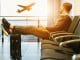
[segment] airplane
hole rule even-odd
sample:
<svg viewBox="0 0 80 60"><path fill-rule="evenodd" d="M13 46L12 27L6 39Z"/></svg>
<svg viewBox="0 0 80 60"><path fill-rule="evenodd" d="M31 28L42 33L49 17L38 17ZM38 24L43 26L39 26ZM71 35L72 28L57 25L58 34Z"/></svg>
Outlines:
<svg viewBox="0 0 80 60"><path fill-rule="evenodd" d="M29 11L31 10L33 5L35 5L35 3L32 3L26 6L20 5L17 6L22 7L22 9L18 9L17 12L20 13L26 10Z"/></svg>

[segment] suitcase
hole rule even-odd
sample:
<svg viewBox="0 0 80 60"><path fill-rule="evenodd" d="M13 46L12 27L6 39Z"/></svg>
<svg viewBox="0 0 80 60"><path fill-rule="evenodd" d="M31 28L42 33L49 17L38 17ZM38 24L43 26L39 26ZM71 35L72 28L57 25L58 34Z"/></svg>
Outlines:
<svg viewBox="0 0 80 60"><path fill-rule="evenodd" d="M21 58L21 35L19 34L11 34L10 37L10 55L12 59L17 60L15 59L20 60Z"/></svg>

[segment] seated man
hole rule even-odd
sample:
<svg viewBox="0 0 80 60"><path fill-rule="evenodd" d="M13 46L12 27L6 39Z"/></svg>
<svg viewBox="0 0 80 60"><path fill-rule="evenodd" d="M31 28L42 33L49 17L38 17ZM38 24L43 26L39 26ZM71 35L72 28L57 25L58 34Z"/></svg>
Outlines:
<svg viewBox="0 0 80 60"><path fill-rule="evenodd" d="M20 34L27 35L31 34L36 36L40 38L46 39L50 39L49 38L51 32L62 31L67 31L72 21L68 14L69 14L70 11L72 7L72 4L68 3L64 3L59 16L57 20L56 18L56 22L54 26L52 27L42 27L28 26L15 26L11 24L4 18L2 20L2 24L3 28L7 31L8 34Z"/></svg>

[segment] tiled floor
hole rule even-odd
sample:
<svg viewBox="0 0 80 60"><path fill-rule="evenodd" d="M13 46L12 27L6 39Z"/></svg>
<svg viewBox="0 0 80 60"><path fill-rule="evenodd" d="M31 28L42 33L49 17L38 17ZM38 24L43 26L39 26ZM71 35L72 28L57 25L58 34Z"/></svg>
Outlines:
<svg viewBox="0 0 80 60"><path fill-rule="evenodd" d="M40 52L41 46L40 48L40 43L34 42L22 42L21 45L21 53L22 55L21 60L40 60L40 54L41 56ZM1 41L0 44L0 60L12 60L10 57L10 45L9 41L5 41L3 45Z"/></svg>

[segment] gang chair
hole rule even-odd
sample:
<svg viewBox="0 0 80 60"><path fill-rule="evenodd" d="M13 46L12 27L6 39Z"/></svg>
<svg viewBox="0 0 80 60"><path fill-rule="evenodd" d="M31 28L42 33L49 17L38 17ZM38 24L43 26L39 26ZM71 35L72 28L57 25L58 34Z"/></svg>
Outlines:
<svg viewBox="0 0 80 60"><path fill-rule="evenodd" d="M55 39L58 43L59 42L59 46L61 47L65 47L70 49L73 50L74 53L72 57L72 60L80 60L80 19L79 20L79 21L76 27L76 30L74 30L74 34L77 34L76 37L79 37L79 39L74 38L76 39L73 38L73 40L72 37L69 36L71 39L68 39L64 41L63 40L69 37L67 36L60 37L56 37ZM57 41L59 40L59 39L63 41Z"/></svg>
<svg viewBox="0 0 80 60"><path fill-rule="evenodd" d="M76 23L76 19L74 22L72 26L74 26L74 28L75 29L71 30L72 28L71 26L69 32L72 32L74 34L72 35L67 35L59 36L53 39L57 42L58 42L60 47L65 47L70 49L73 50L74 53L72 57L72 60L80 60L80 16L77 21ZM76 24L76 25L75 26L75 24Z"/></svg>
<svg viewBox="0 0 80 60"><path fill-rule="evenodd" d="M75 59L76 59L80 60L79 57L79 53L78 55L80 48L79 50L80 42L80 35L77 35L80 30L79 25L80 27L79 23L80 25L79 20L80 22L80 17L78 16L74 16L73 21L71 24L71 25L67 32L63 31L52 32L50 35L50 39L48 40L41 40L41 44L42 42L41 47L41 60L71 60L74 58ZM73 55L73 58L72 57Z"/></svg>

